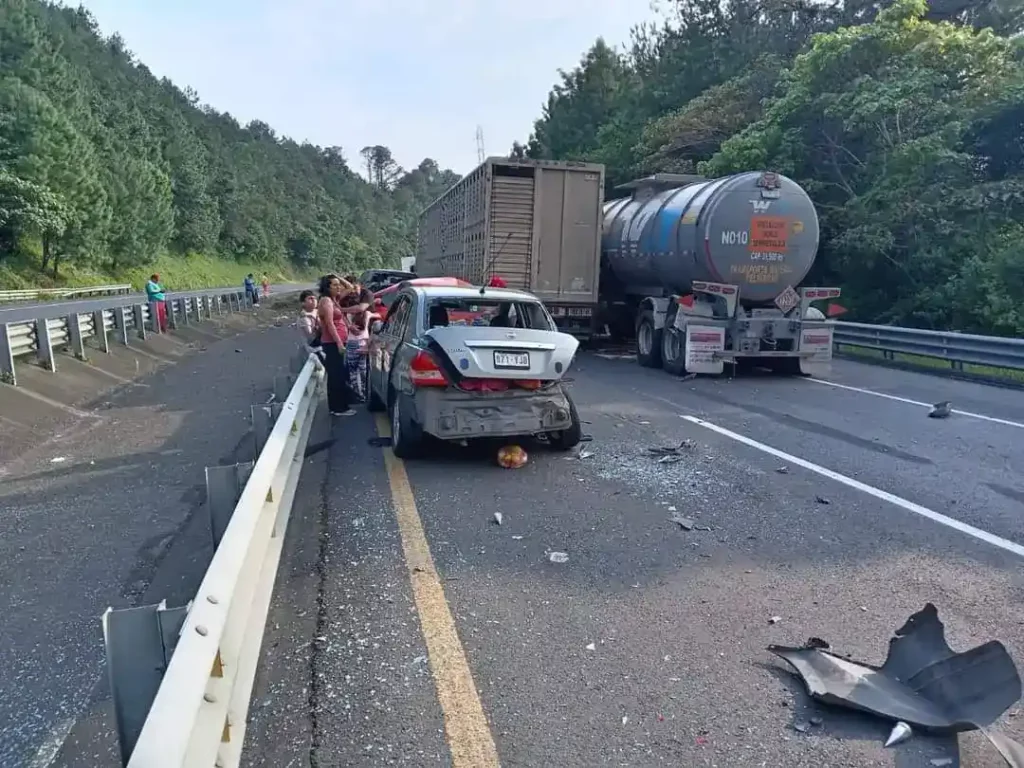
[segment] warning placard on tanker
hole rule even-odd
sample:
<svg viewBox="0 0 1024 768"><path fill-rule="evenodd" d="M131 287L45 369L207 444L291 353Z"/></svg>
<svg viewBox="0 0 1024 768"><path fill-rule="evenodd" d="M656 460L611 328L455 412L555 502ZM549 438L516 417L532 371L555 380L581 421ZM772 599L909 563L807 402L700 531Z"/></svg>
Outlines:
<svg viewBox="0 0 1024 768"><path fill-rule="evenodd" d="M748 248L752 251L783 253L787 251L787 240L789 228L789 221L786 217L756 216L751 218L751 230Z"/></svg>

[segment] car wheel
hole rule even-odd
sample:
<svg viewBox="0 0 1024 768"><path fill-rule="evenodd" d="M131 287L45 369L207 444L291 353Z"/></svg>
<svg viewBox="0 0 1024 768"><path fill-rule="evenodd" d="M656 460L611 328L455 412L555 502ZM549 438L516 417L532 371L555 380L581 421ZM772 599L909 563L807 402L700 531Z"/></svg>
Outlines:
<svg viewBox="0 0 1024 768"><path fill-rule="evenodd" d="M368 371L366 379L367 409L370 412L382 412L386 410L386 406L382 398L374 390L371 383L371 378Z"/></svg>
<svg viewBox="0 0 1024 768"><path fill-rule="evenodd" d="M418 456L423 444L423 434L422 427L412 419L407 397L401 394L395 394L391 408L392 450L395 456L402 459L414 458Z"/></svg>
<svg viewBox="0 0 1024 768"><path fill-rule="evenodd" d="M547 439L550 446L557 451L566 451L570 450L579 444L582 438L582 425L574 401L567 395L569 407L571 422L570 426L566 430L555 431L547 433Z"/></svg>

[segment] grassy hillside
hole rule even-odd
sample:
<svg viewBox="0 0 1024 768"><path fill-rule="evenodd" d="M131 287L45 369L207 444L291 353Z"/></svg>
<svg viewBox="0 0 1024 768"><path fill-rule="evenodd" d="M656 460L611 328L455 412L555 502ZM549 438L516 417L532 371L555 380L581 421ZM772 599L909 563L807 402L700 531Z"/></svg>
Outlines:
<svg viewBox="0 0 1024 768"><path fill-rule="evenodd" d="M0 288L133 280L158 270L170 285L182 287L238 281L247 271L266 271L282 278L332 270L351 271L397 262L413 251L416 213L458 178L428 159L409 172L398 167L386 146L367 146L362 152L372 183L355 174L338 147L319 147L278 136L271 126L257 120L243 127L230 115L203 104L192 90L155 77L116 34L104 39L89 12L37 0L3 0L0 11Z"/></svg>

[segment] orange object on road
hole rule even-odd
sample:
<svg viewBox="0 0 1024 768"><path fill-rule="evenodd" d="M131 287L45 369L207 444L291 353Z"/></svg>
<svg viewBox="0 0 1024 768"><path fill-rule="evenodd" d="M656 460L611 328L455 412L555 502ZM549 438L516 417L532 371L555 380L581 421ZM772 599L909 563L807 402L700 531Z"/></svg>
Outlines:
<svg viewBox="0 0 1024 768"><path fill-rule="evenodd" d="M499 449L497 456L497 461L500 466L511 469L519 468L525 465L528 459L528 454L520 445L508 445Z"/></svg>

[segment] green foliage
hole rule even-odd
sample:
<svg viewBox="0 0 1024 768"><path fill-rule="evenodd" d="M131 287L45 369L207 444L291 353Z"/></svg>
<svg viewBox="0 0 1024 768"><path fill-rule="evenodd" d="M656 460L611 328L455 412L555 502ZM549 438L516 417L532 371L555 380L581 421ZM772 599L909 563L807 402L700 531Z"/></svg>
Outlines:
<svg viewBox="0 0 1024 768"><path fill-rule="evenodd" d="M38 267L50 276L121 275L149 270L166 255L188 262L185 254L207 253L282 274L332 269L346 271L396 262L414 249L416 213L458 178L429 159L407 175L396 165L387 147L373 146L367 182L350 168L340 150L295 143L258 120L242 127L231 116L200 105L196 93L156 78L135 59L118 36L102 39L89 12L39 0L5 0L0 5L0 266L7 265L0 279L10 280L11 268L35 261L25 255L40 252ZM189 267L174 271L190 277Z"/></svg>
<svg viewBox="0 0 1024 768"><path fill-rule="evenodd" d="M1021 246L1024 194L1024 50L1014 35L1022 29L1024 6L1019 0L979 3L964 0L872 2L857 0L829 6L785 0L676 0L676 21L659 29L637 28L629 52L608 52L601 41L552 92L528 147L532 156L604 161L614 183L652 172L699 172L711 176L755 169L777 170L801 182L816 202L822 225L822 246L812 279L839 283L856 319L1011 334L1024 334L1024 250Z"/></svg>

